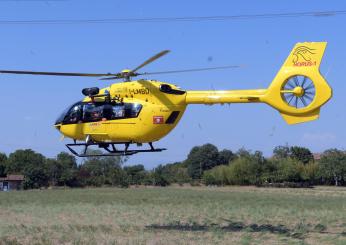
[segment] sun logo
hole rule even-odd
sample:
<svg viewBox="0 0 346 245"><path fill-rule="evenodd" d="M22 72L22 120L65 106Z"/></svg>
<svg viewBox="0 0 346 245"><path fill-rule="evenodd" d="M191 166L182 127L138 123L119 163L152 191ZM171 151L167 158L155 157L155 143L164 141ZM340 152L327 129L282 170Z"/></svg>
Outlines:
<svg viewBox="0 0 346 245"><path fill-rule="evenodd" d="M300 46L296 48L293 53L293 63L296 64L300 59L300 58L304 60L302 61L311 61L311 55L316 54L313 51L316 49L312 49L305 46Z"/></svg>

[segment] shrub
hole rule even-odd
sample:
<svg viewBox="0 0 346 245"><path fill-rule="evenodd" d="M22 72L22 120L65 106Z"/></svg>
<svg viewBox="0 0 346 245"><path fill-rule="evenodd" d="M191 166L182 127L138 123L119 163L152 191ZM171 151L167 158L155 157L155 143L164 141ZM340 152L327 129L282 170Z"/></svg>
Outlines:
<svg viewBox="0 0 346 245"><path fill-rule="evenodd" d="M230 170L230 166L221 165L210 170L204 172L202 180L205 185L225 185L229 184L228 178Z"/></svg>
<svg viewBox="0 0 346 245"><path fill-rule="evenodd" d="M248 185L257 184L260 180L261 171L261 167L260 163L253 158L251 157L242 157L237 159L231 164L229 168L228 181L230 184L241 185Z"/></svg>

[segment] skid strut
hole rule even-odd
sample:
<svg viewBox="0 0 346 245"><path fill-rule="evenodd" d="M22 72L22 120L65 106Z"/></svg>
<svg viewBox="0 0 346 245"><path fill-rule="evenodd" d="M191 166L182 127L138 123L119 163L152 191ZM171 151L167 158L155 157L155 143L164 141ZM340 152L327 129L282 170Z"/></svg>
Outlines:
<svg viewBox="0 0 346 245"><path fill-rule="evenodd" d="M132 155L143 152L160 152L167 149L163 148L154 148L152 142L149 142L150 149L143 149L145 150L137 149L129 149L129 148L132 143L127 142L123 142L97 143L92 142L88 143L77 143L75 142L70 144L66 144L66 146L72 154L73 154L79 157L87 157L108 156L121 156ZM95 154L89 154L88 151L88 147L91 146L97 146L100 148L104 149L107 153ZM116 149L116 145L123 145L125 146L123 150ZM78 153L74 148L80 148L78 147L83 147L82 153Z"/></svg>

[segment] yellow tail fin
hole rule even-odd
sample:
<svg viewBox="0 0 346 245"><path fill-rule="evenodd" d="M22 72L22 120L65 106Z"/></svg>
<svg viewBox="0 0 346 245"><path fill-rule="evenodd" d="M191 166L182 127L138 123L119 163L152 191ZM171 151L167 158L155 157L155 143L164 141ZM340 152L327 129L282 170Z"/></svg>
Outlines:
<svg viewBox="0 0 346 245"><path fill-rule="evenodd" d="M288 124L292 124L310 121L319 118L320 107L326 103L332 96L332 90L325 79L320 73L319 68L327 43L325 42L307 42L303 43L297 43L293 49L271 84L262 100L279 111Z"/></svg>

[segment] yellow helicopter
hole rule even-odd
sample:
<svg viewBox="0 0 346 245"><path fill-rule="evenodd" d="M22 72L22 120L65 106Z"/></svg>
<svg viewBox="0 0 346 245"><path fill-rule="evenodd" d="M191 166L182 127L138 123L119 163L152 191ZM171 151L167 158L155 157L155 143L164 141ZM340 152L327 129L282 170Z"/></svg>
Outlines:
<svg viewBox="0 0 346 245"><path fill-rule="evenodd" d="M55 126L63 135L72 139L74 143L66 145L71 152L79 157L98 156L131 155L141 152L158 152L166 149L154 148L152 143L167 135L177 124L183 115L187 105L192 104L256 103L265 103L278 110L288 124L300 123L314 120L319 117L320 109L332 96L332 90L318 70L327 44L326 42L305 42L296 44L271 84L267 89L247 90L193 91L185 91L174 85L160 81L143 79L131 81L131 78L141 75L145 75L204 70L198 69L150 73L136 73L139 69L168 53L168 50L163 51L152 57L133 70L125 70L119 73L92 74L82 73L70 73L19 71L0 70L0 73L15 74L99 77L103 80L122 79L126 81L119 83L115 83L106 88L100 89L96 87L83 89L82 93L86 96L82 101L78 102L67 108L56 121ZM104 149L106 153L93 155L88 153L87 148L94 145ZM129 149L131 144L141 145L148 142L150 149ZM75 147L84 147L80 153ZM209 69L230 68L228 67L218 67ZM125 145L121 150L118 145Z"/></svg>

